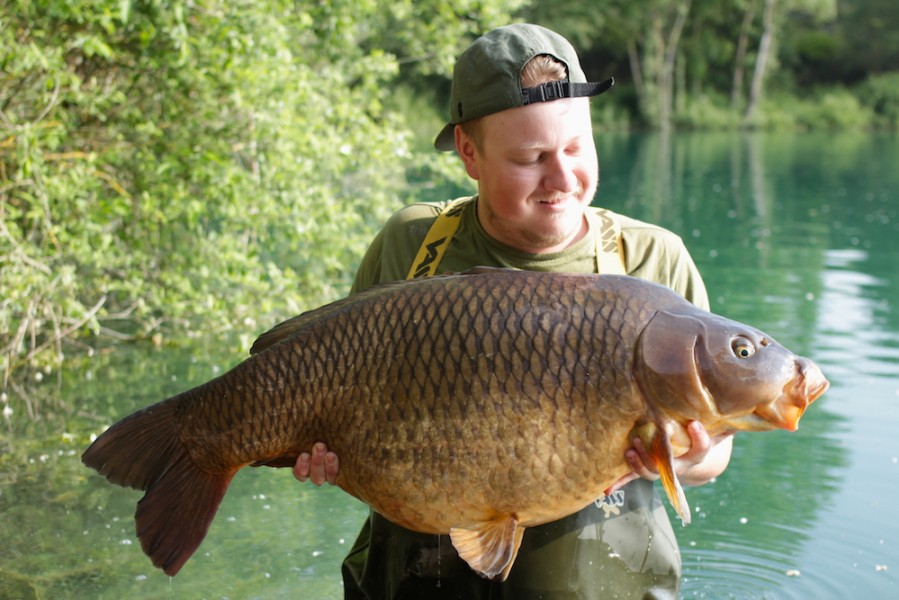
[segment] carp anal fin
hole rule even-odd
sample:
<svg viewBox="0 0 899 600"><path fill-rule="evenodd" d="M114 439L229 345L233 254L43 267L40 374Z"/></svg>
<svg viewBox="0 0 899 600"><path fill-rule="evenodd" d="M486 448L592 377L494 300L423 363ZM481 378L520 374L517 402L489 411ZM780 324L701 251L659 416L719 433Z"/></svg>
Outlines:
<svg viewBox="0 0 899 600"><path fill-rule="evenodd" d="M516 558L525 528L518 525L517 519L510 515L505 515L480 524L474 529L451 528L450 535L452 542L460 557L468 563L470 567L483 577L498 581L505 581Z"/></svg>
<svg viewBox="0 0 899 600"><path fill-rule="evenodd" d="M691 516L685 493L676 473L673 453L669 437L664 427L656 426L650 444L649 453L655 462L658 471L661 477L661 482L671 504L682 520L685 525L691 523Z"/></svg>

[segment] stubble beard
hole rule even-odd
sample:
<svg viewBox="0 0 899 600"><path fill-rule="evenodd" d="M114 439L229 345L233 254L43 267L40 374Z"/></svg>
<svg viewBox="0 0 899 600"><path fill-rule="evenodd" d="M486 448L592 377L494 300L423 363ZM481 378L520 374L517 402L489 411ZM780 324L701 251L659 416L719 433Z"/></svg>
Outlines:
<svg viewBox="0 0 899 600"><path fill-rule="evenodd" d="M510 227L502 220L498 219L488 205L487 210L487 218L491 223L493 229L504 234L507 239L501 241L513 246L518 246L520 250L537 253L551 249L559 250L564 246L570 245L584 225L584 212L586 208L581 190L566 198L566 202L575 202L580 208L574 218L570 210L560 213L553 213L543 216L539 228L517 227ZM554 195L543 198L532 198L531 202L535 204L556 202L561 199L559 195Z"/></svg>

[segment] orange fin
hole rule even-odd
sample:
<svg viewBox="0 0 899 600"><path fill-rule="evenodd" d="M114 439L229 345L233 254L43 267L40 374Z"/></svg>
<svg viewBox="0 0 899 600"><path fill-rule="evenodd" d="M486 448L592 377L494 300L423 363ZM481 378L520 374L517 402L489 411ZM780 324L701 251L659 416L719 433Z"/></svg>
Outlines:
<svg viewBox="0 0 899 600"><path fill-rule="evenodd" d="M155 565L170 575L176 574L201 543L235 472L216 474L207 473L195 465L178 434L177 409L179 396L134 413L114 425L95 440L82 456L83 463L97 471L112 483L148 491L138 504L135 517L137 533L144 551Z"/></svg>
<svg viewBox="0 0 899 600"><path fill-rule="evenodd" d="M661 477L661 482L671 504L682 520L685 525L691 523L691 515L683 488L678 479L675 469L674 458L668 434L663 427L656 426L649 447L649 453L656 463L656 467Z"/></svg>
<svg viewBox="0 0 899 600"><path fill-rule="evenodd" d="M503 581L507 578L517 554L525 528L518 525L517 520L510 514L482 523L474 529L451 528L450 538L460 557L468 563L470 567L482 576L492 580Z"/></svg>

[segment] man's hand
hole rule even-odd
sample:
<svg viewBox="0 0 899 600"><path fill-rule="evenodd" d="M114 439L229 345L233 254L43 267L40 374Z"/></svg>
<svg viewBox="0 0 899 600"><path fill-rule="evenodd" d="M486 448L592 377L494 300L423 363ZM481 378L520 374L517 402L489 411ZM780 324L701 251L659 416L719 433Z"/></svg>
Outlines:
<svg viewBox="0 0 899 600"><path fill-rule="evenodd" d="M732 434L724 434L711 439L702 424L697 421L691 421L686 427L691 439L691 448L683 455L675 459L675 469L679 479L684 486L702 485L721 474L728 465L732 450ZM632 440L633 447L625 452L625 457L633 471L623 476L605 491L607 496L631 481L641 478L653 481L660 478L654 462L647 452L639 438Z"/></svg>
<svg viewBox="0 0 899 600"><path fill-rule="evenodd" d="M325 443L319 442L314 444L311 453L301 453L298 457L292 471L295 478L301 482L309 480L314 484L319 486L326 482L333 485L336 481L339 469L339 461L337 455L333 452L328 451Z"/></svg>

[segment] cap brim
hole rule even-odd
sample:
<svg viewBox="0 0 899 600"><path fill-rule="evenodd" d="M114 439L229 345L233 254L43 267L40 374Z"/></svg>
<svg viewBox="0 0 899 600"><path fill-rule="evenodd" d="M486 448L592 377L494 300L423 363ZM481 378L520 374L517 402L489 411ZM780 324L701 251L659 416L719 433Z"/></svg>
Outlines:
<svg viewBox="0 0 899 600"><path fill-rule="evenodd" d="M435 148L442 151L455 151L455 145L454 132L455 124L450 123L443 128L435 139L434 144Z"/></svg>

